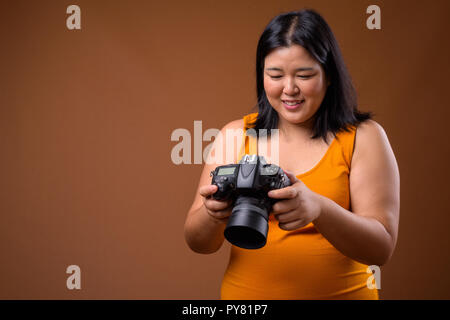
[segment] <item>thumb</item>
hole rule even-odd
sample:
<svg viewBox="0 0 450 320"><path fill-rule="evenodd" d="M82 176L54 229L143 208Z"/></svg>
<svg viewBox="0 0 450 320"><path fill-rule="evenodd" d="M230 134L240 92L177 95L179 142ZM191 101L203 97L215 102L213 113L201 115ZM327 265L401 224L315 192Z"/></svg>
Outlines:
<svg viewBox="0 0 450 320"><path fill-rule="evenodd" d="M206 197L207 197L215 193L217 190L218 189L216 185L205 185L201 187L200 186L199 192L201 196Z"/></svg>
<svg viewBox="0 0 450 320"><path fill-rule="evenodd" d="M284 171L285 174L287 175L291 182L291 184L294 184L300 181L292 172L288 171Z"/></svg>

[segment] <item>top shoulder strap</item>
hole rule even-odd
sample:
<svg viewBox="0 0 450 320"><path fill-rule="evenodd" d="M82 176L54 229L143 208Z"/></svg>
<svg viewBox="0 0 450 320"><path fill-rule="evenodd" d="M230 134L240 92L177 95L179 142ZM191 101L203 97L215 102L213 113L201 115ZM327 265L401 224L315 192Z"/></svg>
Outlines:
<svg viewBox="0 0 450 320"><path fill-rule="evenodd" d="M349 126L348 129L350 131L342 131L338 133L336 137L340 144L342 149L342 152L345 162L350 169L352 157L354 149L355 138L357 129L355 126Z"/></svg>
<svg viewBox="0 0 450 320"><path fill-rule="evenodd" d="M257 135L255 129L253 129L258 113L253 113L243 117L244 122L243 135L243 139L238 157L238 161L246 154L258 154L258 150Z"/></svg>

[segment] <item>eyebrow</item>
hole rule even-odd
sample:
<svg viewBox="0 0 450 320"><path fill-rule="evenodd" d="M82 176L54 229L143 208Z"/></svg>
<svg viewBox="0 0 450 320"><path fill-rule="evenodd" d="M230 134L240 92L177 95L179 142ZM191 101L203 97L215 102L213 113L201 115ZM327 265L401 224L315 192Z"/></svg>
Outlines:
<svg viewBox="0 0 450 320"><path fill-rule="evenodd" d="M314 70L314 69L310 67L305 67L307 68L298 68L294 70L296 71L309 71ZM283 71L282 69L274 67L270 68L266 68L266 70L282 71Z"/></svg>

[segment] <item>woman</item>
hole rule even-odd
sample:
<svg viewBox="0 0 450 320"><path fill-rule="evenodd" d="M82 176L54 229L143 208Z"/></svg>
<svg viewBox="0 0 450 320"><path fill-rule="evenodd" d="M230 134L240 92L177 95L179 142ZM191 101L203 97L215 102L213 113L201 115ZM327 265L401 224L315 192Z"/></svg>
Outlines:
<svg viewBox="0 0 450 320"><path fill-rule="evenodd" d="M258 112L227 124L222 130L222 135L229 129L278 129L279 164L289 175L292 186L268 192L268 196L280 200L274 205L270 220L266 247L256 250L249 250L232 246L229 264L222 283L221 299L378 299L378 291L368 284L368 265L380 266L388 262L396 246L399 218L399 174L395 157L383 128L371 118L371 114L357 111L356 95L333 33L322 17L314 10L305 10L280 14L270 22L261 36L258 44L256 70L257 80ZM185 238L191 249L200 253L213 253L220 248L224 240L223 232L232 208L231 202L213 200L211 196L218 188L211 183L209 174L216 166L228 163L220 162L204 166L197 193L185 223ZM216 150L223 148L237 163L241 155L223 141L215 146ZM251 142L243 136L243 150L249 150ZM272 135L267 144L272 143Z"/></svg>

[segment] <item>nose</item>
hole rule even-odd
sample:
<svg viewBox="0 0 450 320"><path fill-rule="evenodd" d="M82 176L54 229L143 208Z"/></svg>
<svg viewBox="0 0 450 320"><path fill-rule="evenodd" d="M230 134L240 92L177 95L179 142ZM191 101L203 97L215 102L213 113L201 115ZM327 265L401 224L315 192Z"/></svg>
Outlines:
<svg viewBox="0 0 450 320"><path fill-rule="evenodd" d="M295 80L296 79L289 78L288 77L284 86L283 93L289 96L294 96L299 93L300 90L298 86L296 85Z"/></svg>

